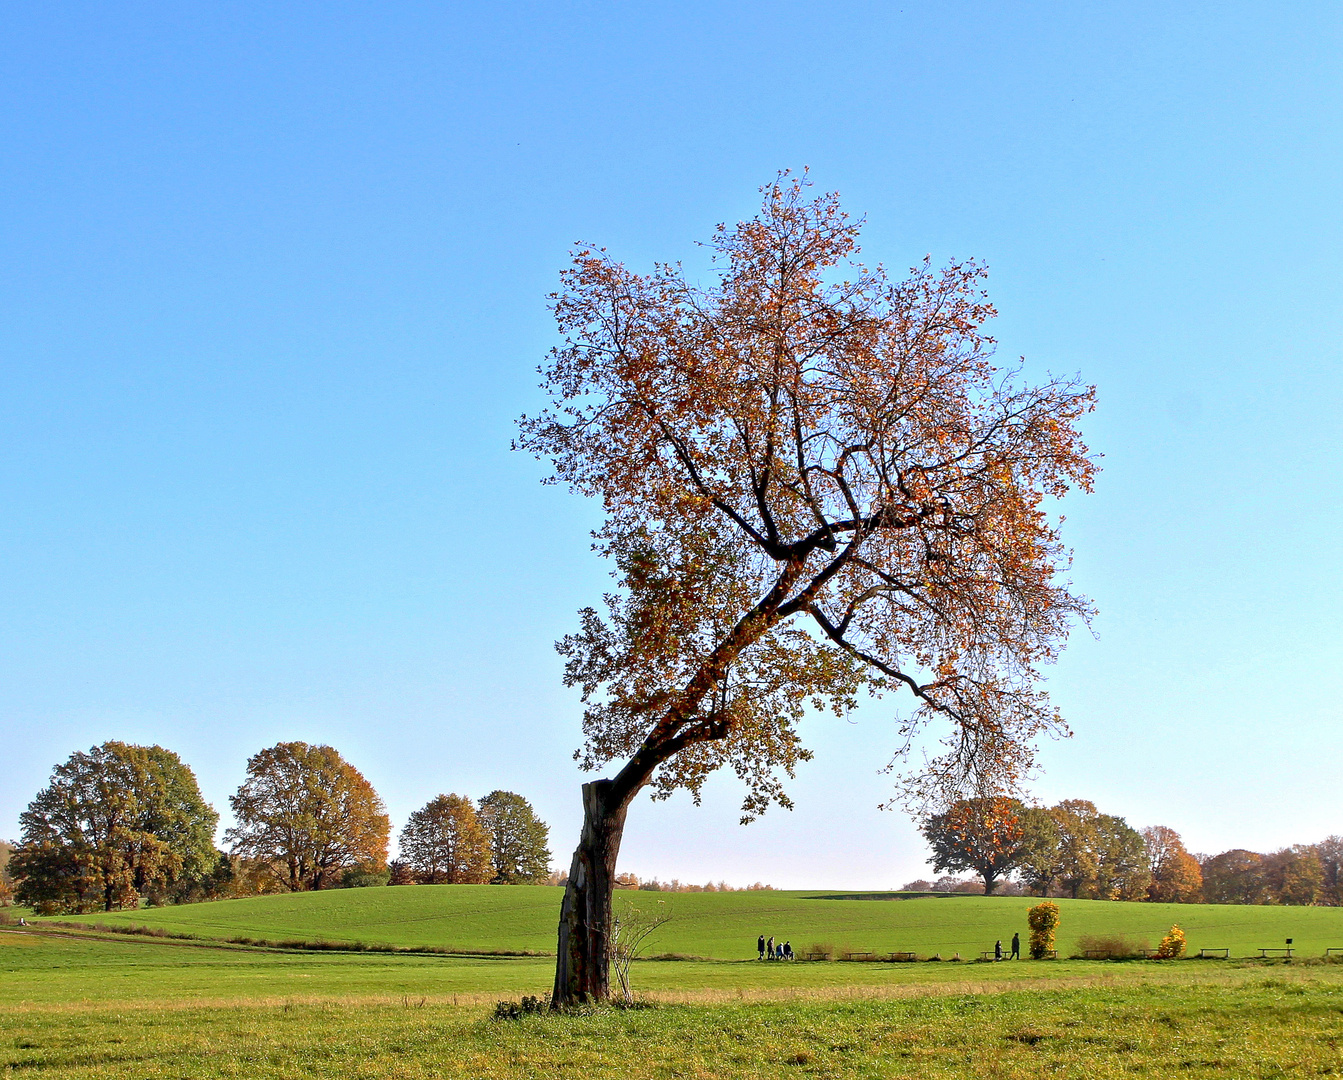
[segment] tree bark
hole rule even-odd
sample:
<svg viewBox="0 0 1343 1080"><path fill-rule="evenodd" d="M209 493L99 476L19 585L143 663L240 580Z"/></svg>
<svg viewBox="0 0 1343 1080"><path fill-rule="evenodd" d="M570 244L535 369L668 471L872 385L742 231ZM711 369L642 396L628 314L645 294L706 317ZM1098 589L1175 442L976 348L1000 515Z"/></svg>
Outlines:
<svg viewBox="0 0 1343 1080"><path fill-rule="evenodd" d="M609 944L615 871L630 796L618 799L612 780L599 780L582 785L584 820L579 844L573 856L559 922L556 976L550 1005L554 1008L609 999Z"/></svg>

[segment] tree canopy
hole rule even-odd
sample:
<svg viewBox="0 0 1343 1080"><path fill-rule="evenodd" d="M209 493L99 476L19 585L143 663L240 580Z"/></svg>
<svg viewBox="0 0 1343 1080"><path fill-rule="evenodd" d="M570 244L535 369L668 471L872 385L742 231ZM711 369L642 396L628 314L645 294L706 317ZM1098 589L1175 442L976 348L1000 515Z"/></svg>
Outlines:
<svg viewBox="0 0 1343 1080"><path fill-rule="evenodd" d="M549 827L537 817L530 802L517 793L496 790L479 800L478 815L489 841L493 871L492 881L501 884L521 884L541 882L550 873L551 853L548 847Z"/></svg>
<svg viewBox="0 0 1343 1080"><path fill-rule="evenodd" d="M924 821L921 830L933 851L934 871L974 871L983 879L985 894L991 894L998 880L1019 866L1025 834L1022 827L1022 815L1026 808L1019 800L1000 796L959 800L943 813L931 816Z"/></svg>
<svg viewBox="0 0 1343 1080"><path fill-rule="evenodd" d="M1155 826L1142 830L1150 878L1147 891L1148 899L1157 902L1199 902L1202 898L1202 872L1197 860L1185 849L1182 839L1175 830L1165 826Z"/></svg>
<svg viewBox="0 0 1343 1080"><path fill-rule="evenodd" d="M951 721L951 743L927 773L936 787L987 793L1014 782L1031 758L1031 739L1063 724L1037 687L1038 665L1053 659L1071 621L1089 610L1058 576L1067 558L1045 501L1091 485L1094 467L1075 425L1092 404L1092 390L1068 380L1027 385L992 363L993 341L982 327L996 312L981 291L985 272L971 261L935 270L926 262L901 282L855 262L858 229L830 194L808 199L805 184L783 179L767 188L760 216L714 235L718 281L701 288L671 264L639 276L595 249L578 250L554 306L565 340L543 373L555 407L522 422L521 445L553 460L556 480L602 501L607 520L596 536L622 586L563 643L567 682L583 691L586 768L629 756L657 770L651 781L662 796L684 786L697 796L709 772L729 764L747 784L746 816L787 798L777 778L807 756L795 730L808 699L845 711L860 690L908 689L919 705L900 728L902 743L931 715Z"/></svg>
<svg viewBox="0 0 1343 1080"><path fill-rule="evenodd" d="M238 824L224 834L235 856L260 863L291 891L326 889L338 884L346 870L357 868L375 872L385 869L390 825L381 800L368 781L331 746L284 741L251 757L247 765L247 779L229 801Z"/></svg>
<svg viewBox="0 0 1343 1080"><path fill-rule="evenodd" d="M11 874L20 879L16 899L42 910L73 912L136 906L142 896L161 890L180 878L212 871L218 858L212 841L219 815L203 800L192 771L170 750L111 741L78 753L54 769L50 784L38 793L21 816L22 840L11 861Z"/></svg>

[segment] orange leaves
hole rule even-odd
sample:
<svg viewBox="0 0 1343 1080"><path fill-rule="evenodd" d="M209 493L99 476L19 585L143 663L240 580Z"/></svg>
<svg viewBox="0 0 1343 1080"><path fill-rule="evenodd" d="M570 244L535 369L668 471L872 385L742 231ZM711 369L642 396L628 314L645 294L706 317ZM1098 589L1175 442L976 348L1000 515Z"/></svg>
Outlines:
<svg viewBox="0 0 1343 1080"><path fill-rule="evenodd" d="M878 691L903 685L919 700L916 724L935 716L951 721L949 752L931 766L945 790L1009 788L1029 765L1031 738L1062 723L1034 683L1088 604L1057 579L1069 556L1040 504L1074 487L1089 489L1095 468L1074 424L1091 406L1091 389L1064 380L1028 386L993 365L984 269L971 261L935 269L927 259L900 282L854 261L859 229L832 194L811 195L805 179L784 175L766 187L758 216L714 233L715 281L702 287L666 263L640 276L590 246L577 250L553 304L562 339L542 371L552 408L521 422L520 446L554 462L554 479L602 502L607 517L597 543L616 562L621 588L604 619L585 615L583 632L562 642L571 683L583 686L588 704L584 761L593 766L637 750L675 784L696 790L707 770L730 762L747 781L752 806L782 796L770 770L789 771L802 754L795 732L799 696L847 706L861 681ZM810 620L806 644L774 633L791 621ZM658 567L646 575L630 559L638 549Z"/></svg>
<svg viewBox="0 0 1343 1080"><path fill-rule="evenodd" d="M1060 910L1057 904L1050 901L1045 901L1030 908L1028 912L1028 925L1030 930L1029 943L1030 953L1033 959L1041 959L1054 952L1057 928L1060 922Z"/></svg>
<svg viewBox="0 0 1343 1080"><path fill-rule="evenodd" d="M1186 937L1184 932L1177 924L1172 926L1166 935L1161 940L1155 955L1157 959L1177 959L1185 955L1186 949Z"/></svg>

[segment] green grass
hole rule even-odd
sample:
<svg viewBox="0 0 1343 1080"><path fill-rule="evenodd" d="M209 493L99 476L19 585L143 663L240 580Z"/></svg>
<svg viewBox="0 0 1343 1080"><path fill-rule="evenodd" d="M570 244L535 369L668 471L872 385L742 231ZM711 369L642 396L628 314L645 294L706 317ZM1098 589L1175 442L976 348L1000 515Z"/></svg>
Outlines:
<svg viewBox="0 0 1343 1080"><path fill-rule="evenodd" d="M80 921L145 925L217 939L242 936L273 940L296 939L378 943L465 951L553 952L561 889L538 886L415 886L345 890L264 897L82 917ZM619 892L617 902L651 909L660 906L674 917L651 942L651 951L721 959L752 958L758 933L789 939L798 950L816 941L885 953L898 950L972 956L1019 931L1026 938L1026 911L1036 900L1028 898L959 896L908 900L832 898L835 894L811 891L758 891L731 893ZM1058 944L1062 955L1074 951L1082 934L1124 933L1147 939L1153 947L1173 922L1185 928L1191 953L1202 947L1231 949L1233 955L1255 955L1260 947L1278 947L1291 936L1300 955L1320 955L1328 947L1343 947L1343 908L1172 905L1060 900L1062 912Z"/></svg>
<svg viewBox="0 0 1343 1080"><path fill-rule="evenodd" d="M641 985L663 984L663 997L688 996L693 1003L496 1023L489 1018L492 997L533 991L549 977L549 965L535 958L486 960L369 954L305 955L163 943L140 939L97 940L1 932L0 937L0 1073L61 1078L250 1078L657 1077L1239 1077L1316 1076L1343 1073L1343 964L1073 963L869 965L649 962L635 968ZM717 991L706 984L716 973L724 985ZM770 1000L751 1001L751 984Z"/></svg>
<svg viewBox="0 0 1343 1080"><path fill-rule="evenodd" d="M546 992L553 978L553 961L546 958L473 958L405 955L289 952L170 943L141 938L104 939L43 933L0 932L0 1009L117 1005L158 1008L194 1003L227 1004L297 1000L328 1002L398 1000L405 995L442 1002L470 1000L477 1003ZM634 968L635 989L663 1000L689 1001L847 995L906 996L933 993L976 993L1028 987L1213 982L1244 966L1192 961L1179 964L1069 961L990 964L764 964L754 961L640 961ZM1319 967L1325 975L1343 974L1343 963Z"/></svg>

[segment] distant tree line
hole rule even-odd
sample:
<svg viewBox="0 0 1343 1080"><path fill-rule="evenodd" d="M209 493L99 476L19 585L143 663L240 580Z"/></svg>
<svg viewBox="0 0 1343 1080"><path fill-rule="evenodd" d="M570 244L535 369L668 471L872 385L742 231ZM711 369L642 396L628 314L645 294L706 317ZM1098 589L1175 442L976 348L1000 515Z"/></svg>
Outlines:
<svg viewBox="0 0 1343 1080"><path fill-rule="evenodd" d="M670 892L726 892L749 891L773 891L773 886L759 882L736 888L721 880L716 883L711 881L701 885L681 881L675 877L665 882L655 877L642 879L631 873L621 873L614 878L616 889Z"/></svg>
<svg viewBox="0 0 1343 1080"><path fill-rule="evenodd" d="M1042 896L1157 902L1324 905L1343 906L1343 837L1334 836L1314 845L1297 845L1267 855L1238 849L1211 856L1189 853L1176 830L1163 825L1136 830L1121 817L1101 813L1090 800L1066 799L1051 807L1033 807L1010 797L961 800L923 821L920 828L932 851L935 871L971 871L978 876L983 892L1023 891Z"/></svg>
<svg viewBox="0 0 1343 1080"><path fill-rule="evenodd" d="M55 767L49 785L37 794L21 816L19 844L0 843L0 905L16 902L42 913L84 913L264 893L421 882L543 882L549 873L548 829L523 796L496 790L475 804L459 795L441 795L413 814L401 835L401 859L388 865L390 822L381 800L367 780L332 747L284 741L249 758L245 781L229 800L236 824L223 835L227 853L213 844L219 815L203 798L192 770L172 750L108 741Z"/></svg>

